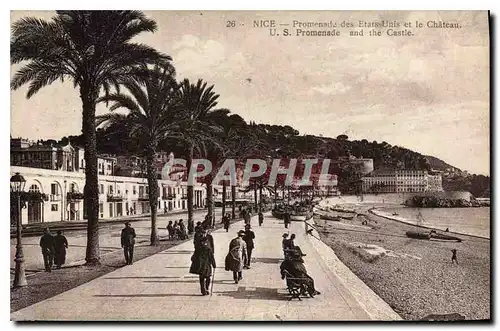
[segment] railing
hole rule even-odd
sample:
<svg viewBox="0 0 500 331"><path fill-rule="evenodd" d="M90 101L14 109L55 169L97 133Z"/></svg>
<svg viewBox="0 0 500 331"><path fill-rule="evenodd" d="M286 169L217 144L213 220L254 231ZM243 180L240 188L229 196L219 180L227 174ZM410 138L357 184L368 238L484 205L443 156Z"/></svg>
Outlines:
<svg viewBox="0 0 500 331"><path fill-rule="evenodd" d="M58 195L54 194L51 194L50 197L50 201L52 202L61 201L62 197L61 195L57 194Z"/></svg>
<svg viewBox="0 0 500 331"><path fill-rule="evenodd" d="M67 192L67 200L71 201L76 200L80 200L84 199L84 194L79 192Z"/></svg>
<svg viewBox="0 0 500 331"><path fill-rule="evenodd" d="M147 200L149 200L149 195L147 194L142 194L142 195L140 194L138 198L138 200L142 201Z"/></svg>
<svg viewBox="0 0 500 331"><path fill-rule="evenodd" d="M176 195L177 194L169 194L165 195L162 195L162 199L165 200L171 200L175 199Z"/></svg>
<svg viewBox="0 0 500 331"><path fill-rule="evenodd" d="M107 201L110 202L122 201L123 200L123 196L118 194L107 194Z"/></svg>

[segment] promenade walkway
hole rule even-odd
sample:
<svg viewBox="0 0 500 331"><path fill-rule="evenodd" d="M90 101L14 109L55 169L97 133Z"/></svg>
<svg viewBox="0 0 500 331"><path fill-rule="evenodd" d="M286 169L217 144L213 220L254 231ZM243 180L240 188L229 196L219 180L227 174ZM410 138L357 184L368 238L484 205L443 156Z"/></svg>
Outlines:
<svg viewBox="0 0 500 331"><path fill-rule="evenodd" d="M213 232L217 266L212 296L200 296L198 275L189 274L190 258L194 249L192 242L185 243L144 259L49 299L10 314L12 319L17 321L36 320L62 320L123 321L127 320L158 321L223 321L260 320L270 321L309 320L368 320L372 319L391 320L400 318L384 302L362 286L355 284L356 289L353 293L327 263L337 263L330 257L326 259L319 254L329 254L310 236L305 236L303 222L293 222L288 231L297 235L295 243L300 246L305 254L306 267L321 295L311 298L289 301L285 283L280 277L279 266L282 260L281 239L285 230L282 222L267 215L263 225L259 228L256 216L252 220L252 226L256 236L252 268L243 272L243 280L234 285L231 272L224 271L224 259L228 249L229 242L243 226L242 222L234 223L227 234L224 229Z"/></svg>

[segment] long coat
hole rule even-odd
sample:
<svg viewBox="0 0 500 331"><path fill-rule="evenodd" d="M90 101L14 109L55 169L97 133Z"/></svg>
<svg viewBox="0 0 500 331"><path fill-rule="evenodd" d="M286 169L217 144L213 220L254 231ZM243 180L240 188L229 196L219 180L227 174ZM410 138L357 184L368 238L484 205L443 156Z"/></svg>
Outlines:
<svg viewBox="0 0 500 331"><path fill-rule="evenodd" d="M65 262L66 254L66 250L68 246L68 243L66 237L62 235L58 235L54 237L54 261L55 265L63 265Z"/></svg>
<svg viewBox="0 0 500 331"><path fill-rule="evenodd" d="M238 237L233 239L230 243L229 247L229 251L226 257L225 262L225 270L229 271L240 272L243 270L244 264L245 259L247 255L247 248L245 243L242 238Z"/></svg>
<svg viewBox="0 0 500 331"><path fill-rule="evenodd" d="M209 243L208 240L203 240L200 244L198 248L193 255L191 259L192 263L190 269L190 273L197 274L203 277L211 277L212 273L212 267L215 268L216 266L214 255Z"/></svg>

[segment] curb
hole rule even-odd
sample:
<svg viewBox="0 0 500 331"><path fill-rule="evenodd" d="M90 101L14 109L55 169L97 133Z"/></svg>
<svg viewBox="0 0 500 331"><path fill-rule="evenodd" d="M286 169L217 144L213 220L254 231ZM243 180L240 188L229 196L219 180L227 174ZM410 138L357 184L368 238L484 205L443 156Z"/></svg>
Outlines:
<svg viewBox="0 0 500 331"><path fill-rule="evenodd" d="M327 245L321 240L318 232L314 228L310 236L306 234L306 238L313 247L330 272L338 278L340 282L345 288L351 294L358 304L362 307L372 320L385 321L399 321L403 320L401 316L396 313L392 308L348 268L336 255L332 248ZM314 220L309 221L314 225Z"/></svg>

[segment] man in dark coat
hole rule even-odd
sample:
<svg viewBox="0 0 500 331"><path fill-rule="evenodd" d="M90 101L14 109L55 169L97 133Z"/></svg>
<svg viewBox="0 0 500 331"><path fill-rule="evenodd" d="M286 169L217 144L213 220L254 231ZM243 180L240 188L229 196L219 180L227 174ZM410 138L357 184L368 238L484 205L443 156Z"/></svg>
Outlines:
<svg viewBox="0 0 500 331"><path fill-rule="evenodd" d="M215 260L213 252L213 242L211 243L206 230L202 230L202 235L195 244L195 251L191 258L191 262L190 273L197 274L199 275L200 287L202 295L206 295L209 294L210 277L212 276L212 267L215 268L216 267Z"/></svg>
<svg viewBox="0 0 500 331"><path fill-rule="evenodd" d="M245 267L246 269L250 269L250 265L251 261L252 251L254 248L254 243L255 235L253 231L251 231L251 227L250 224L246 224L245 227L245 233L243 237L244 242L245 241L247 249L247 253L245 261Z"/></svg>
<svg viewBox="0 0 500 331"><path fill-rule="evenodd" d="M135 231L131 226L130 222L125 222L125 227L121 232L121 245L124 250L124 253L126 264L129 265L133 264L133 254L136 236Z"/></svg>
<svg viewBox="0 0 500 331"><path fill-rule="evenodd" d="M288 227L291 221L291 217L289 211L286 211L284 215L284 222L285 228L289 228Z"/></svg>
<svg viewBox="0 0 500 331"><path fill-rule="evenodd" d="M264 218L264 216L262 212L259 212L258 214L259 226L262 226Z"/></svg>
<svg viewBox="0 0 500 331"><path fill-rule="evenodd" d="M182 219L180 219L178 225L179 223L180 239L183 240L187 239L188 236L186 227Z"/></svg>
<svg viewBox="0 0 500 331"><path fill-rule="evenodd" d="M224 225L224 230L225 228L226 232L228 232L230 224L230 218L229 213L227 214L223 217L222 221Z"/></svg>
<svg viewBox="0 0 500 331"><path fill-rule="evenodd" d="M54 263L59 270L64 263L65 265L66 251L67 247L68 249L68 242L65 236L63 235L61 230L57 230L57 234L54 238Z"/></svg>
<svg viewBox="0 0 500 331"><path fill-rule="evenodd" d="M45 271L50 272L52 268L54 255L54 238L50 232L50 228L46 228L43 235L40 240L40 245L42 252L44 263Z"/></svg>

